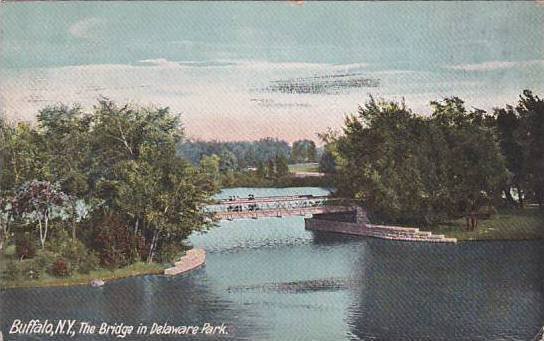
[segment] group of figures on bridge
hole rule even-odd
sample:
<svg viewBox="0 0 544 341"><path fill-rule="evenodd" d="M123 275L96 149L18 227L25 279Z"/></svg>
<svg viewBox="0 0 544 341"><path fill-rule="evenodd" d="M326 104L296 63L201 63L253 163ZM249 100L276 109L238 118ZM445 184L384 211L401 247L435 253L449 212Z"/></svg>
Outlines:
<svg viewBox="0 0 544 341"><path fill-rule="evenodd" d="M234 196L221 200L217 203L206 207L207 211L214 213L217 218L222 219L255 218L269 216L282 216L310 214L317 209L330 205L334 200L327 196L302 195L292 196L255 197L252 193L246 198L242 198Z"/></svg>
<svg viewBox="0 0 544 341"><path fill-rule="evenodd" d="M255 198L254 194L249 194L246 200L236 196L231 196L226 200L222 200L216 205L209 206L208 209L214 212L243 212L248 211L252 212L262 210L282 210L312 207L317 207L323 205L324 201L327 197L323 196L316 197L312 195L303 195L288 197L283 196Z"/></svg>

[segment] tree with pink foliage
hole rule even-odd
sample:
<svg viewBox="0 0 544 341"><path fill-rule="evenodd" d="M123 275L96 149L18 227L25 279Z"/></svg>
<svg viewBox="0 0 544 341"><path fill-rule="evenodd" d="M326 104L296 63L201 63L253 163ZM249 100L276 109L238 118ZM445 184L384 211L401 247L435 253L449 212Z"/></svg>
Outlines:
<svg viewBox="0 0 544 341"><path fill-rule="evenodd" d="M13 207L18 217L38 224L41 247L44 248L49 228L49 223L52 219L59 218L66 218L66 206L69 202L69 196L60 190L58 184L53 184L47 181L43 181L33 180L34 181L24 183L18 190L13 201Z"/></svg>

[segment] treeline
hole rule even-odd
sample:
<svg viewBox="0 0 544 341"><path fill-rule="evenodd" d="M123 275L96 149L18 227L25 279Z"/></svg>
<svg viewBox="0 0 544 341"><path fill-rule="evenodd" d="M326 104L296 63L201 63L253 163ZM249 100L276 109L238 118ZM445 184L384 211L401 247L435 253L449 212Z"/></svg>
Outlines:
<svg viewBox="0 0 544 341"><path fill-rule="evenodd" d="M318 158L319 151L316 147L315 142L310 140L305 139L296 141L291 145L286 141L268 137L254 141L235 141L229 142L193 140L185 141L179 148L180 153L195 165L199 164L203 157L216 156L219 160L221 171L233 171L259 167L260 164L267 164L270 162L276 162L278 157L284 159L289 163L315 162Z"/></svg>
<svg viewBox="0 0 544 341"><path fill-rule="evenodd" d="M98 267L116 268L140 261L155 262L168 262L182 250L182 242L192 231L204 228L210 224L209 217L200 209L218 190L218 183L204 170L192 164L176 153L184 137L178 117L171 114L167 108L147 108L117 105L103 98L89 114L77 107L55 106L45 108L38 113L36 126L25 123L10 124L4 119L0 120L0 228L1 251L13 243L18 259L33 259L24 269L17 269L17 264L10 264L9 271L14 279L17 275L37 277L45 270L59 276L77 272L86 273Z"/></svg>
<svg viewBox="0 0 544 341"><path fill-rule="evenodd" d="M455 218L466 217L468 227L475 228L478 218L491 213L496 206L522 206L528 201L536 203L542 208L544 201L544 100L527 90L520 95L518 104L495 109L490 113L477 109L468 110L461 99L454 97L431 103L433 111L430 117L414 114L404 103L370 100L366 105L359 108L358 113L347 118L341 134L327 132L321 136L326 143L325 154L331 157L329 166L334 167L338 195L353 198L368 208L372 219L377 222L400 223L429 225Z"/></svg>

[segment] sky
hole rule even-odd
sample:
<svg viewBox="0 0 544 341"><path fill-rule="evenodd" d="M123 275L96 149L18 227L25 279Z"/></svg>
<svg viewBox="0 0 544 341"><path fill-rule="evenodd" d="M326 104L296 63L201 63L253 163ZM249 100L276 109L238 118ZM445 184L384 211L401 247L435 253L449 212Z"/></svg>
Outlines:
<svg viewBox="0 0 544 341"><path fill-rule="evenodd" d="M0 2L0 111L15 120L32 121L41 108L56 103L77 104L90 109L101 95L122 103L168 107L176 114L180 114L188 136L193 138L225 140L248 140L271 136L292 141L302 138L317 140L317 132L341 128L346 114L354 113L371 95L388 100L404 100L414 111L423 115L431 114L430 101L457 95L470 107L487 109L514 103L523 89L531 89L542 96L544 91L544 4L540 2L326 2L295 4L291 2L248 3L240 2L203 3L193 2L85 2Z"/></svg>

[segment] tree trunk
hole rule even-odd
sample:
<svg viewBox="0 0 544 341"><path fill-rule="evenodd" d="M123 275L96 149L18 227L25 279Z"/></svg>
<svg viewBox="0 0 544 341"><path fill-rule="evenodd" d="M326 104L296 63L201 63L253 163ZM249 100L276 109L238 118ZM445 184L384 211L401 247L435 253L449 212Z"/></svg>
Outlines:
<svg viewBox="0 0 544 341"><path fill-rule="evenodd" d="M516 203L514 199L511 194L510 189L510 187L508 187L503 189L506 199L510 207L511 205L512 207L516 205Z"/></svg>
<svg viewBox="0 0 544 341"><path fill-rule="evenodd" d="M153 235L152 241L150 247L148 258L147 260L148 264L152 263L155 251L157 241L158 237L158 231L155 231Z"/></svg>
<svg viewBox="0 0 544 341"><path fill-rule="evenodd" d="M41 241L42 245L42 249L46 248L45 247L45 242L47 237L48 229L48 217L47 214L44 220L45 224L45 226L43 236L43 240Z"/></svg>
<svg viewBox="0 0 544 341"><path fill-rule="evenodd" d="M516 187L518 195L518 199L519 205L520 208L524 208L524 200L523 195L524 195L522 190L521 189L519 185L517 186Z"/></svg>
<svg viewBox="0 0 544 341"><path fill-rule="evenodd" d="M10 228L9 221L10 217L8 216L5 224L0 230L0 254L3 254L4 249L4 245L7 244L8 238L9 238Z"/></svg>
<svg viewBox="0 0 544 341"><path fill-rule="evenodd" d="M40 241L42 249L44 249L43 231L43 229L41 219L38 219L39 230L40 236Z"/></svg>
<svg viewBox="0 0 544 341"><path fill-rule="evenodd" d="M477 227L478 223L477 212L473 211L472 211L468 213L466 217L466 227L467 231L474 231Z"/></svg>
<svg viewBox="0 0 544 341"><path fill-rule="evenodd" d="M74 242L76 239L76 224L75 217L72 222L72 238Z"/></svg>

